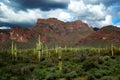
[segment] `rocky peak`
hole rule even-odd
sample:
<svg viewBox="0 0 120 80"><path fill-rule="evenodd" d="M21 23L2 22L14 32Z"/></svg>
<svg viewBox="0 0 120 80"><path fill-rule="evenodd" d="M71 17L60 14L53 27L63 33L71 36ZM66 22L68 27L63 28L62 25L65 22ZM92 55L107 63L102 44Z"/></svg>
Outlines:
<svg viewBox="0 0 120 80"><path fill-rule="evenodd" d="M27 42L30 37L31 37L31 33L29 29L28 28L18 27L12 27L10 33L10 38L11 40L15 40L19 42Z"/></svg>
<svg viewBox="0 0 120 80"><path fill-rule="evenodd" d="M55 18L50 18L48 19L38 19L36 25L45 24L45 25L56 26L64 24L65 23Z"/></svg>
<svg viewBox="0 0 120 80"><path fill-rule="evenodd" d="M35 30L33 31L37 33L34 34L39 35L39 34L46 39L46 41L58 43L64 44L68 43L67 44L71 43L69 44L74 44L78 40L84 37L93 32L95 31L85 23L80 20L78 20L71 22L63 22L55 18L50 18L48 19L38 19L36 24L34 28L33 26L32 30Z"/></svg>
<svg viewBox="0 0 120 80"><path fill-rule="evenodd" d="M9 36L9 30L0 30L0 41L2 42L6 42L4 41L8 40Z"/></svg>
<svg viewBox="0 0 120 80"><path fill-rule="evenodd" d="M97 45L96 44L99 46L104 46L112 44L110 43L119 44L120 42L120 28L112 25L107 25L109 26L105 26L98 30L94 32L82 40L79 41L80 45L82 43L86 43L86 42L90 45L95 45L93 44Z"/></svg>
<svg viewBox="0 0 120 80"><path fill-rule="evenodd" d="M76 29L87 30L94 30L92 28L85 23L80 20L75 20L77 21L69 22L65 23L65 27L72 29Z"/></svg>
<svg viewBox="0 0 120 80"><path fill-rule="evenodd" d="M63 45L73 45L81 39L85 37L91 33L94 32L87 24L79 20L71 22L64 22L59 20L55 18L51 18L47 19L38 19L35 25L35 26L29 28L19 27L20 26L12 27L10 30L9 35L9 39L12 40L16 41L17 42L27 42L25 43L29 42L32 43L36 41L34 40L38 40L37 39L40 34L41 38L41 41L47 44L54 45L52 44Z"/></svg>
<svg viewBox="0 0 120 80"><path fill-rule="evenodd" d="M50 18L48 19L38 19L36 25L37 26L41 25L48 26L52 26L54 28L66 28L71 30L74 29L80 29L83 30L81 29L90 30L88 29L92 30L94 30L85 23L80 20L78 20L71 22L63 22L55 18Z"/></svg>

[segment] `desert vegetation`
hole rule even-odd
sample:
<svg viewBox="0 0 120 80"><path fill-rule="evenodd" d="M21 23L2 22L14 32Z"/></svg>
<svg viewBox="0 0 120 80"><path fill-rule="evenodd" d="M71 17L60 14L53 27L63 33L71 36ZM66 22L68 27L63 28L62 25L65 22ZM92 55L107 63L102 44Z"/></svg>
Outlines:
<svg viewBox="0 0 120 80"><path fill-rule="evenodd" d="M52 47L48 47L48 46L41 43L40 40L40 36L37 43L36 42L36 47L33 49L17 49L17 45L12 42L11 47L11 49L0 50L0 80L120 80L120 48L116 46L113 44L112 43L110 47L103 48L79 47L66 47L68 46L62 47L58 46Z"/></svg>

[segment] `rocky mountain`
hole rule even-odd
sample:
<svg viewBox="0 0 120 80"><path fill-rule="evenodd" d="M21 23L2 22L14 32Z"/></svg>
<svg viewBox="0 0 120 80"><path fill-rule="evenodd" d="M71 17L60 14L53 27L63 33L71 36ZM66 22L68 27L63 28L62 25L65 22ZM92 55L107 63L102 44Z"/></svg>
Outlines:
<svg viewBox="0 0 120 80"><path fill-rule="evenodd" d="M15 42L24 44L31 43L35 43L35 42L40 34L41 38L41 41L46 44L51 45L73 45L79 41L79 40L84 38L90 34L94 32L94 30L85 23L79 20L71 22L63 22L55 18L50 18L48 19L38 19L35 25L35 26L27 28L16 26L17 27L12 27L11 29L6 31L4 30L0 30L0 43L2 43L2 44L6 42L7 41L15 41Z"/></svg>
<svg viewBox="0 0 120 80"><path fill-rule="evenodd" d="M88 45L91 46L96 46L103 47L110 46L112 44L120 45L120 28L117 27L112 25L110 25L108 26L102 27L102 28L91 34L85 38L80 40L77 44L78 45L83 45L84 44L88 46Z"/></svg>
<svg viewBox="0 0 120 80"><path fill-rule="evenodd" d="M67 45L74 45L77 41L78 43L78 40L83 38L90 34L90 33L94 32L92 28L87 25L88 24L81 22L83 21L78 20L73 22L66 22L66 23L61 21L54 18L50 18L48 19L39 19L37 20L37 24L33 27L30 29L34 32L35 36L38 36L40 33L41 37L41 40L46 43L46 42L52 45L53 44L57 44L62 45L60 44Z"/></svg>
<svg viewBox="0 0 120 80"><path fill-rule="evenodd" d="M39 34L41 38L41 40L44 44L53 45L51 46L58 45L64 46L66 45L71 46L75 45L88 46L96 46L96 45L100 47L103 46L110 45L112 43L119 44L120 42L120 28L111 25L107 26L106 26L100 29L98 28L93 28L88 25L85 23L79 20L71 22L63 22L55 18L51 18L47 19L38 19L36 23L33 27L26 28L17 26L13 27L9 30L0 30L0 48L2 48L7 45L7 47L10 47L11 43L11 41L13 41L18 44L18 47L35 47L35 44L38 39Z"/></svg>
<svg viewBox="0 0 120 80"><path fill-rule="evenodd" d="M9 35L9 30L0 30L0 42L5 42L8 38L9 40L10 33Z"/></svg>

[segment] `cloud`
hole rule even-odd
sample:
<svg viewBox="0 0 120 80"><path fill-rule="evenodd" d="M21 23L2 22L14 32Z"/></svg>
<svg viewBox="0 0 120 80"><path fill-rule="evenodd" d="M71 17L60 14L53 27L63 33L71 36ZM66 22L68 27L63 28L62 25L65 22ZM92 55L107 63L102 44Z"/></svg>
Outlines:
<svg viewBox="0 0 120 80"><path fill-rule="evenodd" d="M37 17L42 17L40 13L41 13L40 10L36 9L34 10L30 10L28 9L27 11L23 11L21 10L17 12L14 11L14 10L3 3L0 3L1 4L0 11L1 14L0 15L1 16L3 17L0 17L0 21L4 23L9 23L18 24L16 23L20 24L29 23L33 24L35 21L35 19L39 18Z"/></svg>
<svg viewBox="0 0 120 80"><path fill-rule="evenodd" d="M19 9L22 9L22 10L33 9L37 8L46 11L53 9L61 8L61 9L66 8L69 2L69 0L64 0L64 1L63 0L30 0L28 1L28 0L7 0L7 1L10 1L12 3L8 5L15 7L19 10ZM6 1L6 0L5 0Z"/></svg>
<svg viewBox="0 0 120 80"><path fill-rule="evenodd" d="M21 11L21 10L17 12L13 11L13 9L7 6L3 3L0 3L1 4L0 11L1 12L0 16L3 16L1 17L0 17L0 21L6 23L25 23L23 22L28 23L32 23L33 20L33 23L36 18L37 20L37 17L41 17L41 13L40 15L41 12L40 11L36 9L37 10L29 10L29 9L26 11Z"/></svg>
<svg viewBox="0 0 120 80"><path fill-rule="evenodd" d="M115 25L119 25L120 19L120 0L84 0L28 0L0 0L0 26L11 26L18 25L25 26L34 25L37 19L40 18L58 18L58 19L66 22L67 21L73 21L78 19L82 20L82 21L87 23L91 26L96 27L100 27L113 24Z"/></svg>
<svg viewBox="0 0 120 80"><path fill-rule="evenodd" d="M10 29L10 27L5 26L1 26L3 27L0 27L0 29Z"/></svg>
<svg viewBox="0 0 120 80"><path fill-rule="evenodd" d="M87 4L82 0L71 0L69 5L68 6L68 10L70 11L71 15L78 18L79 19L83 20L83 21L88 23L90 25L96 27L101 27L107 25L108 19L108 15L109 15L106 11L107 9L104 4L100 3L101 4L97 4L91 5L93 4ZM113 23L111 22L108 23L109 25ZM94 0L95 3L97 0Z"/></svg>
<svg viewBox="0 0 120 80"><path fill-rule="evenodd" d="M1 4L0 11L1 12L0 16L3 16L1 17L0 17L0 21L4 23L2 23L0 24L6 23L10 24L11 23L13 25L19 24L24 25L28 24L31 25L35 24L36 20L39 18L48 18L52 17L57 18L60 20L65 21L70 21L70 18L72 18L70 14L67 12L61 9L52 10L48 11L43 11L38 9L34 9L30 10L32 9L28 9L25 11L21 10L17 12L14 11L14 10L3 3L0 3Z"/></svg>
<svg viewBox="0 0 120 80"><path fill-rule="evenodd" d="M84 0L85 3L90 4L94 4L92 5L96 4L100 4L101 3L107 6L111 6L115 4L119 4L118 5L120 4L120 0Z"/></svg>
<svg viewBox="0 0 120 80"><path fill-rule="evenodd" d="M114 24L112 22L112 16L108 15L107 14L104 21L101 21L101 26L110 25Z"/></svg>
<svg viewBox="0 0 120 80"><path fill-rule="evenodd" d="M80 0L70 0L70 4L68 5L68 9L73 12L77 13L82 14L85 12L86 12L87 9L85 3L84 5L83 0L78 1Z"/></svg>

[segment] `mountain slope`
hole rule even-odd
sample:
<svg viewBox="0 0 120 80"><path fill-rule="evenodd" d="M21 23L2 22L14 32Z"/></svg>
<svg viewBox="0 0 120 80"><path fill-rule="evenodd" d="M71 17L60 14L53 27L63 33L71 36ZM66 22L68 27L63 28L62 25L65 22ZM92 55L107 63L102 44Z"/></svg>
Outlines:
<svg viewBox="0 0 120 80"><path fill-rule="evenodd" d="M20 26L16 27L12 27L6 34L4 31L4 36L1 34L3 37L1 38L0 36L0 38L2 42L0 43L4 44L8 39L8 41L10 45L11 41L13 41L20 45L22 46L19 47L23 47L22 45L28 45L33 47L34 45L35 47L35 43L39 35L41 36L41 41L46 44L54 46L55 45L65 45L63 46L67 45L71 46L78 42L80 40L86 37L90 34L94 32L94 30L85 23L83 23L83 22L79 20L71 22L63 22L59 20L58 20L55 18L50 18L48 19L38 19L35 26L29 28L19 27ZM4 37L5 34L6 35L8 36L5 39ZM2 32L1 30L0 32ZM1 44L0 46L2 46Z"/></svg>
<svg viewBox="0 0 120 80"><path fill-rule="evenodd" d="M91 28L86 24L79 20L77 21L71 22L67 22L65 23L54 18L52 18L48 19L44 20L46 19L38 19L37 23L38 24L31 29L36 33L41 35L41 37L44 37L43 42L48 42L47 41L51 44L57 44L61 45L59 44L68 45L74 45L77 41L78 43L78 40L83 38L87 36L89 34L93 32L94 32L92 28ZM44 40L45 38L45 41Z"/></svg>
<svg viewBox="0 0 120 80"><path fill-rule="evenodd" d="M120 43L120 28L119 28L115 26L109 25L110 26L106 26L89 35L89 36L81 40L76 44L79 45L85 45L83 44L94 46L102 46L103 47L108 46L112 44L113 44L119 45Z"/></svg>

